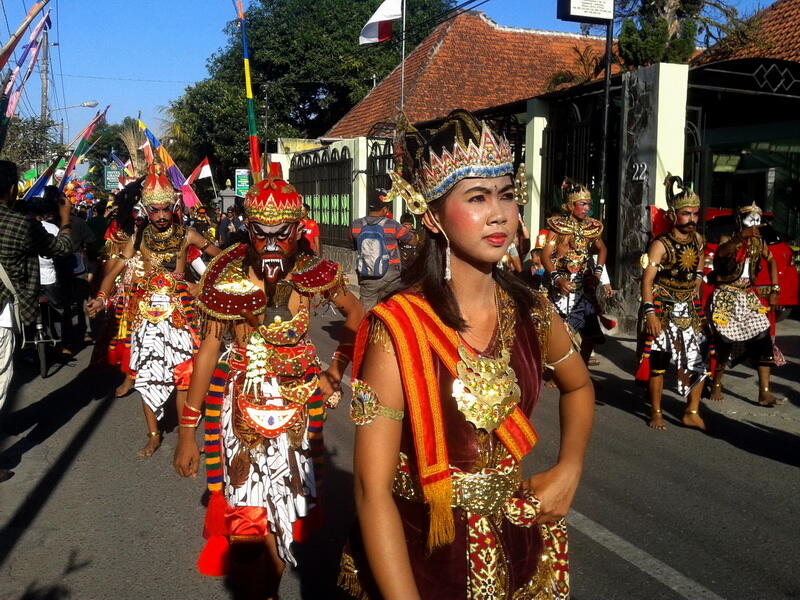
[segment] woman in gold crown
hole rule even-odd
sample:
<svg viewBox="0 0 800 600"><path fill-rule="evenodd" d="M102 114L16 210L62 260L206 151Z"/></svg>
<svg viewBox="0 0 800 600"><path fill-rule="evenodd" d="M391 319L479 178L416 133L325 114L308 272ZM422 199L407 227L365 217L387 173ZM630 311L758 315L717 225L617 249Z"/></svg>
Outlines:
<svg viewBox="0 0 800 600"><path fill-rule="evenodd" d="M418 257L407 274L407 288L374 307L356 337L351 415L357 426L354 461L355 493L359 527L342 558L340 586L356 598L457 599L565 598L568 593L566 529L563 521L577 489L593 417L593 391L585 366L573 349L564 325L547 300L496 268L516 230L518 211L509 143L465 111L456 111L426 140L413 130L405 135L403 175L392 173L392 193L402 195L411 211L421 216L427 235ZM538 398L544 369L550 368L561 392L562 439L559 461L554 467L525 480L520 463L537 438L529 418Z"/></svg>

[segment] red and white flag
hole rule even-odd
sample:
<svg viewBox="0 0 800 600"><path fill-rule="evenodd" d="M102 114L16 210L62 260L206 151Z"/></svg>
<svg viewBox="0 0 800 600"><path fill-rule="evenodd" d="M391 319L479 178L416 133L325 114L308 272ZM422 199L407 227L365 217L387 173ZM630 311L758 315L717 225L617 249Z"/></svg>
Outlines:
<svg viewBox="0 0 800 600"><path fill-rule="evenodd" d="M152 148L148 139L142 145L137 148L143 151L145 159L146 164L149 165L154 162L154 156Z"/></svg>
<svg viewBox="0 0 800 600"><path fill-rule="evenodd" d="M202 160L191 174L185 181L184 185L190 185L194 183L196 179L208 178L212 177L212 175L208 159L207 157Z"/></svg>
<svg viewBox="0 0 800 600"><path fill-rule="evenodd" d="M402 18L402 0L384 0L377 10L372 16L363 28L360 34L359 41L360 45L382 42L389 40L392 35L392 21Z"/></svg>

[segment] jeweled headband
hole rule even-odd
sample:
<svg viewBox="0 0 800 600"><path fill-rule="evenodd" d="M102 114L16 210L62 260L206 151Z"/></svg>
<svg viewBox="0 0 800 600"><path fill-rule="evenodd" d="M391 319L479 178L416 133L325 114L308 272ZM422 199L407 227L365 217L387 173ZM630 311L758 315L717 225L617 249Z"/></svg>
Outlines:
<svg viewBox="0 0 800 600"><path fill-rule="evenodd" d="M424 196L427 201L443 196L457 183L464 178L485 178L509 175L514 176L513 159L510 144L505 138L494 133L488 124L482 121L467 120L462 117L447 120L440 130L452 126L455 119L462 125L470 127L474 137L480 140L477 146L474 139L465 140L460 132L455 135L453 148L443 148L440 156L431 150L421 161L420 167L416 174L415 186ZM478 123L481 128L479 132L475 128Z"/></svg>

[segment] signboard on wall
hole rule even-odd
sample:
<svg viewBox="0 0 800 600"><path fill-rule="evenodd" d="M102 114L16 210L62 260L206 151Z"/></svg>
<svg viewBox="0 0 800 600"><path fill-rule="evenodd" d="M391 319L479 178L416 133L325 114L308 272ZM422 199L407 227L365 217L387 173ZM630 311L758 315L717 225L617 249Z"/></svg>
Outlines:
<svg viewBox="0 0 800 600"><path fill-rule="evenodd" d="M115 164L111 164L104 167L104 188L108 191L119 189L119 182L121 173L121 169Z"/></svg>
<svg viewBox="0 0 800 600"><path fill-rule="evenodd" d="M557 17L562 20L589 23L595 23L604 24L614 18L614 0L558 0L557 9Z"/></svg>
<svg viewBox="0 0 800 600"><path fill-rule="evenodd" d="M250 187L250 171L247 169L235 169L235 191L237 196L245 197Z"/></svg>

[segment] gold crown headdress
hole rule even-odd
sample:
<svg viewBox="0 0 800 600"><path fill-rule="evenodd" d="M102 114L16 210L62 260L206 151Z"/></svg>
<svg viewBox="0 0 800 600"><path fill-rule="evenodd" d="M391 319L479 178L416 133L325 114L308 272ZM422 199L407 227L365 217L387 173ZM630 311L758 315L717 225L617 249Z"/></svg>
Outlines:
<svg viewBox="0 0 800 600"><path fill-rule="evenodd" d="M701 206L700 198L689 187L685 186L681 177L672 175L668 173L664 183L666 187L666 197L668 206L671 211L676 212L684 208L696 208ZM679 191L676 195L674 188L677 183Z"/></svg>
<svg viewBox="0 0 800 600"><path fill-rule="evenodd" d="M270 164L270 170L268 176L251 187L247 194L243 205L245 214L249 220L271 226L290 221L298 221L302 218L303 208L302 198L293 186L283 179L281 165L275 162Z"/></svg>
<svg viewBox="0 0 800 600"><path fill-rule="evenodd" d="M591 201L592 198L591 193L587 187L582 184L576 183L571 179L565 177L562 183L562 207L564 211L570 213L575 203L580 200L586 200Z"/></svg>
<svg viewBox="0 0 800 600"><path fill-rule="evenodd" d="M427 209L428 203L445 195L462 179L498 177L508 175L514 177L513 160L510 144L503 136L496 134L486 122L480 121L466 111L460 109L450 113L444 123L426 140L401 117L400 122L403 133L398 145L397 171L390 173L393 184L386 200L390 201L399 196L405 201L409 211L415 214L423 214ZM410 164L406 165L408 180L401 176L403 154ZM526 193L518 193L516 197L519 204L527 203ZM434 145L440 148L438 153L433 149ZM518 176L515 183L521 182Z"/></svg>
<svg viewBox="0 0 800 600"><path fill-rule="evenodd" d="M757 205L754 200L749 206L743 206L739 208L739 213L741 214L754 213L763 214L762 209Z"/></svg>
<svg viewBox="0 0 800 600"><path fill-rule="evenodd" d="M156 163L151 163L148 167L147 175L143 187L141 195L141 202L145 208L149 207L153 205L167 204L171 207L176 203L175 191L165 173L163 165Z"/></svg>

